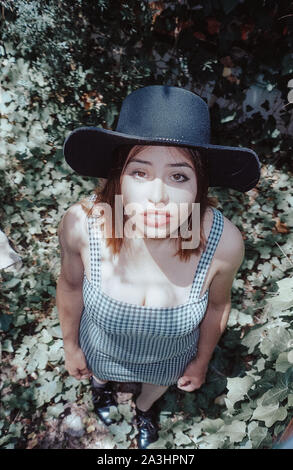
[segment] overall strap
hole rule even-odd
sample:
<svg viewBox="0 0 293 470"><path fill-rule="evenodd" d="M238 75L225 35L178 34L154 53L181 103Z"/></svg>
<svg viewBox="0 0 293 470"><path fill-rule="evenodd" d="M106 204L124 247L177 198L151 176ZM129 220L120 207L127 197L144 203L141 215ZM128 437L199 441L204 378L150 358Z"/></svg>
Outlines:
<svg viewBox="0 0 293 470"><path fill-rule="evenodd" d="M91 282L94 286L99 287L100 285L100 249L99 236L100 232L99 229L99 225L96 217L88 217L88 225L89 241L90 263L90 268ZM93 202L96 197L95 193L88 198L88 200Z"/></svg>
<svg viewBox="0 0 293 470"><path fill-rule="evenodd" d="M199 261L193 283L191 297L192 300L198 299L200 296L201 290L204 283L207 272L216 249L222 233L224 224L224 218L222 212L215 208L212 208L213 212L213 221L206 245L206 249L202 254Z"/></svg>

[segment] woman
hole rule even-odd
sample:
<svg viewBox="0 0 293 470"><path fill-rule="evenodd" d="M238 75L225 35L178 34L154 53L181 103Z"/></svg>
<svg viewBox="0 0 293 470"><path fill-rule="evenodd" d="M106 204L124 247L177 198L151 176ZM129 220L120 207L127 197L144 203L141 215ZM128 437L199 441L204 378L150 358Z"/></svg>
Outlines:
<svg viewBox="0 0 293 470"><path fill-rule="evenodd" d="M243 192L253 188L259 178L260 167L257 155L251 149L217 146L209 143L210 128L208 107L200 97L184 89L156 85L143 88L130 94L123 102L116 131L109 131L98 128L80 128L72 132L64 144L64 156L72 168L80 174L108 178L104 188L96 191L86 202L72 205L64 215L59 228L61 252L61 271L57 286L57 304L64 341L65 365L69 373L78 379L91 377L94 406L98 415L105 424L111 424L110 407L117 404L112 387L112 381L141 382L141 392L135 400L138 448L145 448L158 438L156 403L172 383L184 391L193 392L204 383L209 361L227 322L231 304L230 294L233 280L243 260L244 246L241 233L213 204L207 194L209 186L226 186Z"/></svg>

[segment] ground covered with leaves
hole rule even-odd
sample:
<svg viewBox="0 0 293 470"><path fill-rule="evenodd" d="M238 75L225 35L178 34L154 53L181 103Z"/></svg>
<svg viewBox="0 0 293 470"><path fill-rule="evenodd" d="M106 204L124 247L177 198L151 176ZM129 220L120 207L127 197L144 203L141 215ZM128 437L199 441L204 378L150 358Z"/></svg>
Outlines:
<svg viewBox="0 0 293 470"><path fill-rule="evenodd" d="M214 190L210 193L219 200L218 207L242 232L246 248L246 256L234 282L232 292L232 308L227 329L217 346L210 365L206 382L198 391L184 392L172 385L161 399L160 438L150 448L270 448L277 442L289 423L293 404L293 362L292 351L293 341L292 320L293 294L292 263L290 259L293 221L292 210L293 200L287 175L279 173L269 174L268 168L263 168L260 186L246 194L238 194L232 190ZM107 429L96 417L93 411L89 382L77 380L69 376L64 367L63 343L55 302L55 287L60 264L56 230L61 216L71 201L91 192L93 188L89 182L79 185L62 174L62 165L57 171L52 163L16 161L14 177L22 181L22 196L15 201L5 230L13 232L14 247L21 246L19 252L23 258L23 267L17 272L2 272L2 293L3 301L1 317L2 328L1 409L1 447L9 448L136 448L133 404L132 397L139 384L115 384L119 402L118 412L125 418ZM41 177L33 180L34 165L38 167ZM34 187L42 185L42 192ZM63 188L57 198L58 187ZM52 209L52 196L56 201Z"/></svg>

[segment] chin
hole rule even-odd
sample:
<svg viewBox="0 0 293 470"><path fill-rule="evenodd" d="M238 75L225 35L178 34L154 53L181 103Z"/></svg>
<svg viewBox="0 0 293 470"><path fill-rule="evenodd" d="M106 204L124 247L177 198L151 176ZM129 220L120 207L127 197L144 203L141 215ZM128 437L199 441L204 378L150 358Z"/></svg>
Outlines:
<svg viewBox="0 0 293 470"><path fill-rule="evenodd" d="M149 234L147 235L143 238L150 239L156 239L160 238L160 239L164 238L164 239L169 237L168 233L167 235L165 234Z"/></svg>
<svg viewBox="0 0 293 470"><path fill-rule="evenodd" d="M148 228L148 230L145 230L144 234L144 238L150 239L151 238L169 238L170 234L168 230L167 232L165 229L152 228Z"/></svg>

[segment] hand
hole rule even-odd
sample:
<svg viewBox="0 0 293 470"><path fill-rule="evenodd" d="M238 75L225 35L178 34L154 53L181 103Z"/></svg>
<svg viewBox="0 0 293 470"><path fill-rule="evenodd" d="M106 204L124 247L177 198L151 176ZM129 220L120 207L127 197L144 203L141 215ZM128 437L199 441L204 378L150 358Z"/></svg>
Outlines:
<svg viewBox="0 0 293 470"><path fill-rule="evenodd" d="M92 373L87 367L85 356L82 350L79 346L64 347L65 355L65 367L69 374L79 380L91 377Z"/></svg>
<svg viewBox="0 0 293 470"><path fill-rule="evenodd" d="M200 388L205 381L206 375L208 369L208 365L202 364L195 359L189 363L184 372L182 376L178 379L177 383L177 387L182 390L190 392Z"/></svg>

